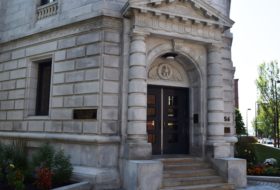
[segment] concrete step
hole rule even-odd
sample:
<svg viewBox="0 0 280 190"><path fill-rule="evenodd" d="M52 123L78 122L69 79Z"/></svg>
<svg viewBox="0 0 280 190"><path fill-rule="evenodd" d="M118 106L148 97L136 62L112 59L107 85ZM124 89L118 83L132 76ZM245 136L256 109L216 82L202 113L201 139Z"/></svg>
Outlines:
<svg viewBox="0 0 280 190"><path fill-rule="evenodd" d="M180 178L164 178L162 185L163 187L167 187L184 186L198 185L207 184L213 184L222 183L224 182L222 178L218 176L204 176L202 177L198 177Z"/></svg>
<svg viewBox="0 0 280 190"><path fill-rule="evenodd" d="M163 164L173 164L188 163L201 163L205 161L201 158L189 157L185 158L163 158L159 160L161 160Z"/></svg>
<svg viewBox="0 0 280 190"><path fill-rule="evenodd" d="M219 176L218 176L216 170L212 169L210 164L206 163L203 159L190 157L188 158L173 158L161 159L164 167L163 175L162 190L233 190L234 186L231 184L225 183L223 179Z"/></svg>
<svg viewBox="0 0 280 190"><path fill-rule="evenodd" d="M189 170L206 169L211 168L210 164L202 162L200 163L172 163L164 164L164 170Z"/></svg>
<svg viewBox="0 0 280 190"><path fill-rule="evenodd" d="M172 170L164 171L163 173L163 177L166 178L175 178L182 177L180 178L186 177L184 178L191 177L208 176L212 176L217 175L216 171L213 169L199 169L197 170Z"/></svg>
<svg viewBox="0 0 280 190"><path fill-rule="evenodd" d="M160 189L163 190L234 190L234 186L232 184L222 183L218 183L216 184L212 184L204 185L206 184L201 185L185 186L168 187L164 187Z"/></svg>

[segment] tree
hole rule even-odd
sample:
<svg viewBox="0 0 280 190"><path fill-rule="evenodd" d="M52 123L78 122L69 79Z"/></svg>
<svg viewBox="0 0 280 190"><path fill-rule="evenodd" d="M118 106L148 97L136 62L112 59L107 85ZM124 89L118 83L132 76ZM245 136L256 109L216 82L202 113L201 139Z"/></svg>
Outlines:
<svg viewBox="0 0 280 190"><path fill-rule="evenodd" d="M278 93L280 89L277 85L277 81L279 81L279 66L277 61L272 61L269 63L263 63L259 65L258 72L258 77L256 81L256 84L258 92L258 103L259 107L258 114L257 118L255 118L258 122L258 127L265 135L274 137L274 147L277 143L279 147L279 135L278 114L278 110L277 106L280 104L277 100Z"/></svg>
<svg viewBox="0 0 280 190"><path fill-rule="evenodd" d="M235 109L235 114L236 130L236 134L239 135L246 135L247 133L245 128L244 125L243 119L241 114L239 110L237 109Z"/></svg>
<svg viewBox="0 0 280 190"><path fill-rule="evenodd" d="M274 124L273 117L273 110L265 107L266 106L265 104L263 105L258 107L257 117L254 119L253 123L252 123L254 127L257 131L255 132L257 133L259 137L264 137L269 138L273 137L273 122Z"/></svg>

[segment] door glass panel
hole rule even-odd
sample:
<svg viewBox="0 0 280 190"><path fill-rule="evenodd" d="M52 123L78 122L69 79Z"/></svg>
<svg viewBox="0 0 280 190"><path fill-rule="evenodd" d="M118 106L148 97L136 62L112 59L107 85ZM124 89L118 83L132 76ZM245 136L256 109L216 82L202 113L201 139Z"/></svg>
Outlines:
<svg viewBox="0 0 280 190"><path fill-rule="evenodd" d="M178 126L176 122L169 121L167 124L168 128L170 129L177 130L178 128Z"/></svg>
<svg viewBox="0 0 280 190"><path fill-rule="evenodd" d="M177 109L175 108L168 108L168 117L177 117Z"/></svg>
<svg viewBox="0 0 280 190"><path fill-rule="evenodd" d="M178 135L173 133L174 134L169 134L168 137L168 143L177 143L178 141Z"/></svg>
<svg viewBox="0 0 280 190"><path fill-rule="evenodd" d="M153 120L148 120L147 123L147 130L154 130L155 128L155 121Z"/></svg>
<svg viewBox="0 0 280 190"><path fill-rule="evenodd" d="M148 142L151 143L155 143L156 139L156 138L154 134L148 134Z"/></svg>
<svg viewBox="0 0 280 190"><path fill-rule="evenodd" d="M156 108L150 107L148 107L147 110L147 116L150 117L155 117L156 115Z"/></svg>
<svg viewBox="0 0 280 190"><path fill-rule="evenodd" d="M177 104L177 96L168 96L168 106L176 106Z"/></svg>
<svg viewBox="0 0 280 190"><path fill-rule="evenodd" d="M148 105L155 105L156 103L156 96L154 95L148 95L147 101Z"/></svg>

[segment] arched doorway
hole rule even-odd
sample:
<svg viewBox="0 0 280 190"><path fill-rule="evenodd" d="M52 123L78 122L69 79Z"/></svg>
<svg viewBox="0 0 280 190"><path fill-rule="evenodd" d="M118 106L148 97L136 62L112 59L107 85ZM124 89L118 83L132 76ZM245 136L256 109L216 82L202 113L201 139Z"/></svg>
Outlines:
<svg viewBox="0 0 280 190"><path fill-rule="evenodd" d="M193 151L191 149L194 145L194 136L195 135L194 126L197 122L198 118L193 118L200 115L199 100L200 94L199 88L200 84L198 74L192 62L183 55L172 53L173 54L168 53L162 55L155 59L148 69L148 83L147 106L147 126L148 140L152 145L152 152L154 155L171 154L189 154ZM200 142L202 148L202 141L201 143Z"/></svg>

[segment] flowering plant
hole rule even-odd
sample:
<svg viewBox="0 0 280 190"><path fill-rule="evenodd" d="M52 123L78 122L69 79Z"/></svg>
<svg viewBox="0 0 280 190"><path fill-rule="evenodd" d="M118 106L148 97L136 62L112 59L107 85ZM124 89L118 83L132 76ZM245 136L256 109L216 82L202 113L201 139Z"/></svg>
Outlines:
<svg viewBox="0 0 280 190"><path fill-rule="evenodd" d="M51 189L52 185L52 179L53 173L49 168L45 167L42 167L38 169L36 173L36 179L35 183L38 189L43 190L47 190Z"/></svg>
<svg viewBox="0 0 280 190"><path fill-rule="evenodd" d="M255 165L257 166L252 166L247 169L247 173L250 175L263 175L265 171L265 166L261 165Z"/></svg>
<svg viewBox="0 0 280 190"><path fill-rule="evenodd" d="M14 164L10 163L7 169L7 179L9 186L16 188L14 189L17 190L23 190L25 189L24 180L24 176L21 170L17 169Z"/></svg>
<svg viewBox="0 0 280 190"><path fill-rule="evenodd" d="M249 167L248 167L247 171L248 175L257 175L274 176L279 176L280 174L280 168L275 166L269 166L264 164L261 164L257 165L253 165Z"/></svg>

